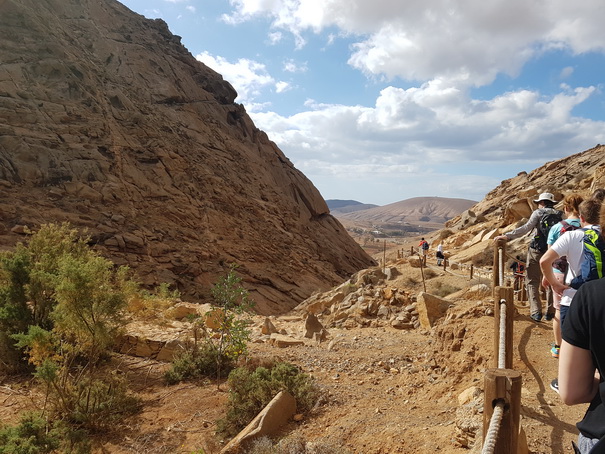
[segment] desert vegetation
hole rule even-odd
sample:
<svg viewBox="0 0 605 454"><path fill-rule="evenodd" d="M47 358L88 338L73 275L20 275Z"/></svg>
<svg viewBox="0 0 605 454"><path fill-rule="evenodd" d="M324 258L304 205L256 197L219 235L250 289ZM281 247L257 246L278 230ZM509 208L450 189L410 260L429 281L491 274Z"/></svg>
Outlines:
<svg viewBox="0 0 605 454"><path fill-rule="evenodd" d="M67 224L49 224L42 227L12 251L3 252L0 258L0 361L6 374L31 374L32 381L43 393L43 401L37 403L36 411L24 413L16 424L0 426L0 452L7 453L90 452L89 434L99 433L140 410L141 402L129 388L127 380L110 365L114 344L129 316L133 314L145 319L169 309L179 295L164 284L151 292L140 288L128 267L116 266L89 247L89 240ZM193 320L193 341L178 354L164 377L169 385L184 380L215 379L218 387L227 374L230 393L226 417L219 422L219 430L226 435L237 434L280 391L287 390L296 398L299 412L309 411L317 399L319 391L311 379L291 364L279 361L253 366L246 353L250 334L248 317L253 304L237 275L235 266L231 266L227 274L219 279L211 290L215 308L207 314L215 323L212 330L199 318Z"/></svg>

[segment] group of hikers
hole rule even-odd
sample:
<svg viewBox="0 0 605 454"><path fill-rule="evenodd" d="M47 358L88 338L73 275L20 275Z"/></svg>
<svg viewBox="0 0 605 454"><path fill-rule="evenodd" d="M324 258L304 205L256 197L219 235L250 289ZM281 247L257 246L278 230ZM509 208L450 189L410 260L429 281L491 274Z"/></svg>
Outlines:
<svg viewBox="0 0 605 454"><path fill-rule="evenodd" d="M429 244L423 236L420 241L418 246L421 253L421 258L424 266L426 264L426 260L428 253L429 248ZM441 266L445 260L444 252L442 243L439 243L437 247L436 256L437 262L437 266Z"/></svg>
<svg viewBox="0 0 605 454"><path fill-rule="evenodd" d="M604 276L605 244L601 232L605 226L605 189L597 189L586 199L579 194L569 194L561 201L557 201L552 193L542 193L534 202L538 206L525 224L505 234L496 237L494 241L509 241L534 232L524 263L518 255L512 266L516 288L521 288L523 275L530 309L530 317L534 322L552 321L554 342L551 349L551 355L559 360L558 377L551 381L551 388L559 393L564 403L570 405L585 403L590 404L582 420L577 425L579 432L578 443L573 443L574 453L605 453L605 381L601 380L601 372L605 366L605 300L605 279L599 279ZM546 303L544 309L540 294L540 286L545 289ZM559 202L562 206L562 211L555 207Z"/></svg>

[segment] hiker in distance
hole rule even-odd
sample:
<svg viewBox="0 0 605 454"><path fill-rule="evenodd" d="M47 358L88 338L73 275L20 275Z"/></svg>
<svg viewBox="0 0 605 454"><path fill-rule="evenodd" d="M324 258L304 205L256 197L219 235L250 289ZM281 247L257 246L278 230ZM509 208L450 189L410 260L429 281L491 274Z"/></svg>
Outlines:
<svg viewBox="0 0 605 454"><path fill-rule="evenodd" d="M495 241L503 240L507 241L518 238L534 230L535 234L528 248L526 263L526 272L525 283L530 306L530 317L537 322L541 321L543 316L540 288L542 277L540 266L540 259L547 249L547 239L550 228L562 220L562 212L554 208L556 201L553 194L545 192L540 194L534 202L538 207L531 215L527 223L503 235L495 237ZM547 292L547 306L544 318L548 321L554 317L554 311L552 299L552 291L548 287Z"/></svg>

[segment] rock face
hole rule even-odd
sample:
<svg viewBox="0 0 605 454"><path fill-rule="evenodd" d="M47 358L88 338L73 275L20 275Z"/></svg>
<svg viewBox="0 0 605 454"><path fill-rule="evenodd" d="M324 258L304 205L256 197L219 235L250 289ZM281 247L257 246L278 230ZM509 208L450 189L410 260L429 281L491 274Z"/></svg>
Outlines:
<svg viewBox="0 0 605 454"><path fill-rule="evenodd" d="M260 314L284 313L316 291L332 287L358 270L376 263L352 240L333 216L316 188L252 122L242 105L234 103L236 92L221 76L194 59L162 20L147 20L113 0L6 0L0 3L0 62L0 208L0 247L10 247L23 238L23 233L44 223L68 221L78 229L87 228L94 244L112 261L131 266L146 286L167 282L175 285L191 301L207 301L211 285L235 263Z"/></svg>

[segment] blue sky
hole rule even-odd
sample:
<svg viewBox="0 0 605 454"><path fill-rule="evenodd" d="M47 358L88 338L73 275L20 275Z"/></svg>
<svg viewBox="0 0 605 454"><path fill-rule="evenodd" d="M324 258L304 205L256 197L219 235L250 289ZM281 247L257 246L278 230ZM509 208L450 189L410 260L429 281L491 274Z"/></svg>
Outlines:
<svg viewBox="0 0 605 454"><path fill-rule="evenodd" d="M605 19L605 3L601 0L489 0L182 0L122 0L127 7L149 18L162 18L195 57L224 76L233 85L251 118L316 186L325 199L348 199L383 205L418 196L455 197L480 200L501 181L555 160L605 143L605 34L601 32Z"/></svg>

